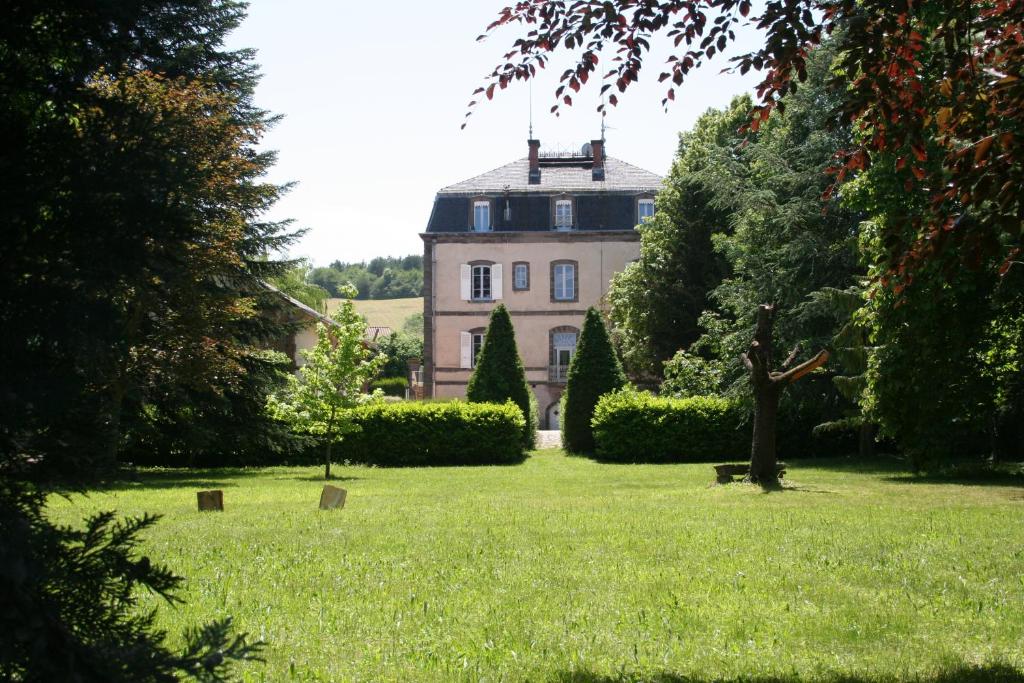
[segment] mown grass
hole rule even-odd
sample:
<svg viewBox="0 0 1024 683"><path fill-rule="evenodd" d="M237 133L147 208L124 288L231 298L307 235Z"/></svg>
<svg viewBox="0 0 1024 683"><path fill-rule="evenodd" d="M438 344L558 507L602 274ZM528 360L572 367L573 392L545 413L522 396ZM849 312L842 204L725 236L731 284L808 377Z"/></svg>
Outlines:
<svg viewBox="0 0 1024 683"><path fill-rule="evenodd" d="M356 312L365 317L370 326L389 326L396 332L401 331L407 318L414 314L423 312L423 297L406 298L385 300L353 300ZM340 305L342 299L332 298L327 301L328 312L333 313Z"/></svg>
<svg viewBox="0 0 1024 683"><path fill-rule="evenodd" d="M1014 483L921 483L883 464L859 466L837 461L790 463L788 490L770 493L742 484L708 487L713 477L709 465L608 465L544 450L519 466L421 469L338 468L350 493L344 511L317 511L320 486L316 468L145 473L140 481L53 503L52 515L69 523L91 510L116 508L123 513L159 512L165 517L147 537L144 550L187 577L186 607L169 607L147 595L143 608L160 607L160 623L175 634L190 624L232 614L239 628L267 641L266 664L243 669L247 681L676 681L962 681L1024 681L1024 489ZM215 486L225 489L225 513L196 513L195 490Z"/></svg>

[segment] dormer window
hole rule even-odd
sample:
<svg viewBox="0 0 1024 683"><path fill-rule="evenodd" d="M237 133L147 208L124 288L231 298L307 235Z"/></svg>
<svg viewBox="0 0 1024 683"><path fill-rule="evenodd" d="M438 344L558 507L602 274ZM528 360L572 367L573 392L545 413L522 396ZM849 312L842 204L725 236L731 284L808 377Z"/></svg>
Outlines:
<svg viewBox="0 0 1024 683"><path fill-rule="evenodd" d="M473 230L480 232L491 231L491 215L490 217L491 204L489 200L476 200L473 204Z"/></svg>
<svg viewBox="0 0 1024 683"><path fill-rule="evenodd" d="M639 198L637 204L637 208L638 224L642 224L649 218L653 217L655 209L655 203L653 198Z"/></svg>
<svg viewBox="0 0 1024 683"><path fill-rule="evenodd" d="M554 214L554 226L556 230L563 231L571 230L573 227L573 203L571 199L560 199L555 201Z"/></svg>

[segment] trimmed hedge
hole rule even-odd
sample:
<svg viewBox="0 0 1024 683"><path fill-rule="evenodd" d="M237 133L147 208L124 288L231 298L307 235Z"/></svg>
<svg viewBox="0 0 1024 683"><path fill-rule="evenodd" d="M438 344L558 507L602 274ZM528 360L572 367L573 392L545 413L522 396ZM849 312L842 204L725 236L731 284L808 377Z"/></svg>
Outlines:
<svg viewBox="0 0 1024 683"><path fill-rule="evenodd" d="M522 435L525 424L522 412L516 404L470 403L453 401L444 403L409 402L365 405L355 410L355 421L363 430L346 436L337 449L338 458L354 462L383 466L423 466L504 464L521 462L525 457Z"/></svg>
<svg viewBox="0 0 1024 683"><path fill-rule="evenodd" d="M749 460L750 444L750 428L744 425L744 410L736 403L717 397L665 398L627 389L602 396L596 405L592 422L598 459L623 462L695 462L711 460Z"/></svg>
<svg viewBox="0 0 1024 683"><path fill-rule="evenodd" d="M402 377L388 377L379 379L372 381L369 385L369 389L372 391L379 388L387 396L391 396L404 398L409 385L408 380Z"/></svg>

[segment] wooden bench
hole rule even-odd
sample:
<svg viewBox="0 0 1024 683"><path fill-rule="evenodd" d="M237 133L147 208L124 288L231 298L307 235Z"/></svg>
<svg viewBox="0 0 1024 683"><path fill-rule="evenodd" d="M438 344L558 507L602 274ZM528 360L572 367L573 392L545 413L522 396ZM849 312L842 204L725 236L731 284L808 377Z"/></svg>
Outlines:
<svg viewBox="0 0 1024 683"><path fill-rule="evenodd" d="M722 464L713 466L716 473L716 482L720 484L730 483L734 481L735 476L745 477L749 474L750 468L749 464ZM776 463L776 473L778 478L783 479L785 472L786 463Z"/></svg>

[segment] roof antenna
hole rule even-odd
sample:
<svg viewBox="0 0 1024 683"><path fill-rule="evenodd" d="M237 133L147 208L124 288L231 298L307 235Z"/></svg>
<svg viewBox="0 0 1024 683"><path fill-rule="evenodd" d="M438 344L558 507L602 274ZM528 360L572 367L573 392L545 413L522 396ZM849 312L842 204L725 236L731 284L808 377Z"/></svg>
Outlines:
<svg viewBox="0 0 1024 683"><path fill-rule="evenodd" d="M601 98L601 107L599 108L600 114L600 139L602 143L602 150L604 150L607 111L605 98L605 94L602 92L600 96Z"/></svg>
<svg viewBox="0 0 1024 683"><path fill-rule="evenodd" d="M533 140L532 110L532 87L533 79L530 79L529 84L529 138L527 139Z"/></svg>

